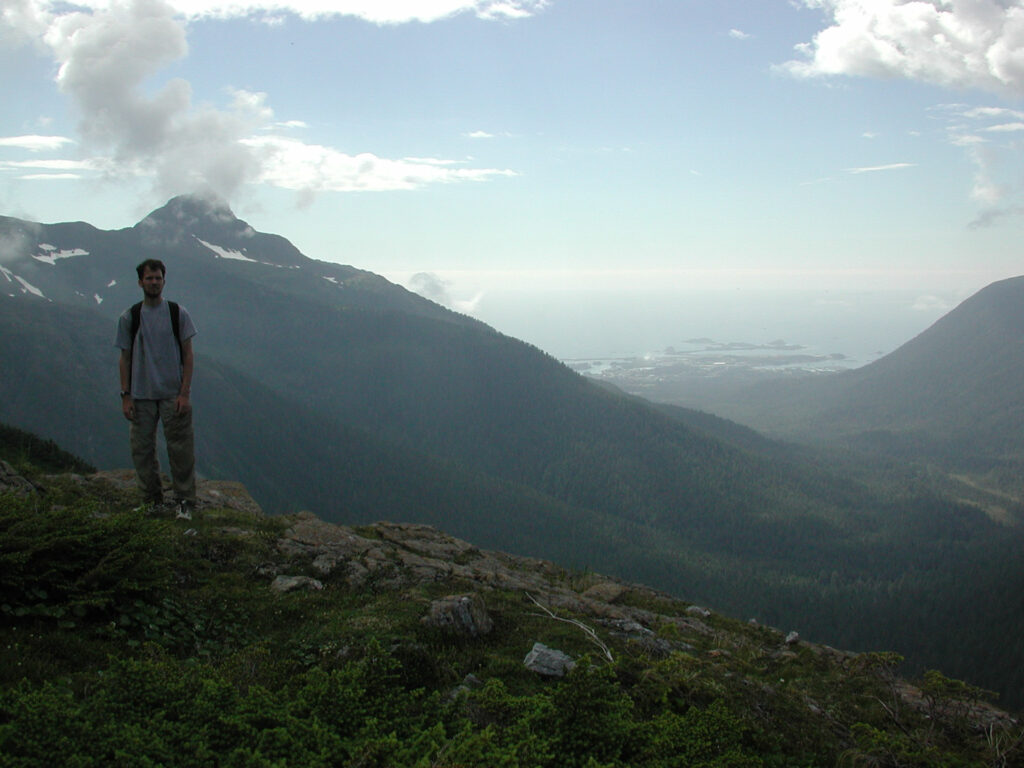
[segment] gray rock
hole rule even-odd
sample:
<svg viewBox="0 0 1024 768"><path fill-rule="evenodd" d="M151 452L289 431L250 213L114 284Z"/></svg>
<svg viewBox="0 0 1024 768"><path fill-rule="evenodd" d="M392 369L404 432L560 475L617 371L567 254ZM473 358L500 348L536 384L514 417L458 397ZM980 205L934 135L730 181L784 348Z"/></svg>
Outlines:
<svg viewBox="0 0 1024 768"><path fill-rule="evenodd" d="M344 562L344 556L336 552L323 552L316 555L312 562L312 567L319 573L323 575L327 575L331 573L339 563Z"/></svg>
<svg viewBox="0 0 1024 768"><path fill-rule="evenodd" d="M694 650L693 646L680 641L671 641L651 635L649 636L630 636L626 638L631 640L640 651L654 658L666 658L675 651L683 650L690 653ZM612 635L617 634L613 632Z"/></svg>
<svg viewBox="0 0 1024 768"><path fill-rule="evenodd" d="M645 636L654 635L653 631L634 620L626 618L627 619L599 619L598 623L614 629L627 636Z"/></svg>
<svg viewBox="0 0 1024 768"><path fill-rule="evenodd" d="M256 575L263 577L277 576L279 574L280 568L277 564L270 562L266 563L263 563L258 566L255 571Z"/></svg>
<svg viewBox="0 0 1024 768"><path fill-rule="evenodd" d="M465 676L462 682L453 689L449 695L449 699L455 700L461 695L466 694L473 690L479 689L484 686L484 682L474 674L470 673Z"/></svg>
<svg viewBox="0 0 1024 768"><path fill-rule="evenodd" d="M566 653L550 648L537 641L525 658L523 663L528 669L541 675L551 677L562 677L575 667L575 663Z"/></svg>
<svg viewBox="0 0 1024 768"><path fill-rule="evenodd" d="M711 611L703 607L695 605L692 605L686 608L686 613L690 615L698 616L702 618L707 618L711 616Z"/></svg>
<svg viewBox="0 0 1024 768"><path fill-rule="evenodd" d="M613 603L629 591L629 588L625 585L612 582L602 582L592 586L583 592L583 596L589 599L607 603Z"/></svg>
<svg viewBox="0 0 1024 768"><path fill-rule="evenodd" d="M5 461L0 460L0 493L11 492L19 496L25 496L35 492L41 489L33 483L17 473L12 466Z"/></svg>
<svg viewBox="0 0 1024 768"><path fill-rule="evenodd" d="M494 627L483 600L477 593L460 595L450 595L434 601L430 605L428 614L421 619L424 624L435 627L459 636L476 638L490 633Z"/></svg>
<svg viewBox="0 0 1024 768"><path fill-rule="evenodd" d="M271 589L276 592L280 593L284 593L300 589L323 590L323 584L318 580L303 576L292 576L278 575L271 584Z"/></svg>
<svg viewBox="0 0 1024 768"><path fill-rule="evenodd" d="M786 645L795 645L800 641L800 637L799 633L795 631L792 631L787 634L785 641Z"/></svg>

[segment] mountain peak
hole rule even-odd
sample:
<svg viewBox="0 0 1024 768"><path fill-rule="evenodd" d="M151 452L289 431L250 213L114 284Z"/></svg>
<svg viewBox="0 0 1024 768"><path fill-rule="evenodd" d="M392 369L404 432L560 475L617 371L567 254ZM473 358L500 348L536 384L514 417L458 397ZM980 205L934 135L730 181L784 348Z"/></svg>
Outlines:
<svg viewBox="0 0 1024 768"><path fill-rule="evenodd" d="M236 217L226 200L215 195L202 195L193 194L174 197L162 207L152 212L134 227L148 243L165 247L168 243L178 248L198 240L205 248L224 249L237 253L241 258L248 259L258 250L261 255L257 260L280 266L296 266L307 262L306 257L285 238L258 232L246 222Z"/></svg>
<svg viewBox="0 0 1024 768"><path fill-rule="evenodd" d="M170 224L181 227L192 228L201 223L208 224L213 223L223 226L239 221L225 199L212 194L206 195L190 194L173 197L165 205L149 214L140 224L153 223Z"/></svg>

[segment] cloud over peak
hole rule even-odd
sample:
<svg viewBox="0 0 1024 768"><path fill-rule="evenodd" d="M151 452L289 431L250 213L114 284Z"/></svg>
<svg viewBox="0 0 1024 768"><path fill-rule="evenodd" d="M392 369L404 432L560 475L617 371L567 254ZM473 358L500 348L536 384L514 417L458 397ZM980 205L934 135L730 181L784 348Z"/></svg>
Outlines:
<svg viewBox="0 0 1024 768"><path fill-rule="evenodd" d="M150 178L156 191L165 196L205 189L229 199L246 183L265 183L310 194L321 190L413 189L427 184L485 179L497 175L514 175L511 171L446 167L453 161L388 160L366 152L351 154L274 134L306 126L301 120L275 121L266 93L232 90L227 105L193 104L191 83L175 77L154 88L153 78L188 54L187 23L189 19L294 15L306 19L345 15L380 24L433 21L468 12L482 19L514 19L532 15L545 7L548 0L213 0L78 0L72 5L54 0L14 0L1 11L0 24L48 51L57 66L56 85L77 107L82 152L93 154L92 169L114 178ZM59 149L71 139L26 136L5 138L0 145L32 151Z"/></svg>

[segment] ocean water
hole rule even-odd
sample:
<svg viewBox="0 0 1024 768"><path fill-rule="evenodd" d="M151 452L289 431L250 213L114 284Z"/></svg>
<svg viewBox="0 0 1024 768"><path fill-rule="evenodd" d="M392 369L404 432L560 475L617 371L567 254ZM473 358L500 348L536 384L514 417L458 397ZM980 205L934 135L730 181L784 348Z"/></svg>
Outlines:
<svg viewBox="0 0 1024 768"><path fill-rule="evenodd" d="M699 349L718 349L737 355L797 355L827 358L834 367L859 367L897 349L955 307L962 298L951 293L942 294L897 290L870 291L737 289L731 290L490 290L477 297L470 314L500 331L532 344L564 362L653 357L671 353L689 353Z"/></svg>

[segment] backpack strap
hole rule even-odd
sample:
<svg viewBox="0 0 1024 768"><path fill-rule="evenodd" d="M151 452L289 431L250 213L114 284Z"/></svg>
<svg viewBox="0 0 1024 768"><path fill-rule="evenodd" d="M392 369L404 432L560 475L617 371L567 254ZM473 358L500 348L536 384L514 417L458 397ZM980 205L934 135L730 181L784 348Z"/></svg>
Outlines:
<svg viewBox="0 0 1024 768"><path fill-rule="evenodd" d="M130 329L132 348L134 347L134 342L140 326L142 301L132 305L130 310L131 314L131 324Z"/></svg>
<svg viewBox="0 0 1024 768"><path fill-rule="evenodd" d="M180 335L180 309L178 304L172 301L168 301L173 334L179 350L179 355L183 363L183 353ZM131 344L130 354L134 352L134 346L141 322L141 313L142 301L131 306L131 324L130 328Z"/></svg>
<svg viewBox="0 0 1024 768"><path fill-rule="evenodd" d="M173 334L179 350L179 358L183 363L183 353L180 335L180 311L179 306L176 302L168 301Z"/></svg>

